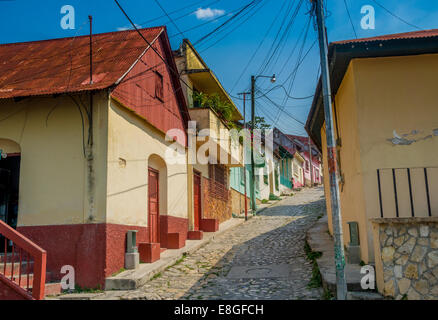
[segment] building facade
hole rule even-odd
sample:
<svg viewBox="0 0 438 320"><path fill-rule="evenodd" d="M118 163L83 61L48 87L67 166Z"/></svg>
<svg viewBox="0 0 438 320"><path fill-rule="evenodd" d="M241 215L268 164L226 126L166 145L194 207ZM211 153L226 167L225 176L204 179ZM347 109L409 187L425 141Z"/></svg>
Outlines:
<svg viewBox="0 0 438 320"><path fill-rule="evenodd" d="M4 120L0 127L1 173L13 177L9 181L2 178L2 182L10 197L1 200L7 216L2 218L47 252L47 268L58 280L62 266L69 265L74 266L77 285L90 288L104 287L105 279L125 267L126 237L128 230L136 231L141 261L146 262L143 252L154 243L159 249L184 247L191 222L188 215L186 125L190 119L177 75L170 70L176 70L165 27L140 30L158 53L154 52L134 30L93 35L93 40L99 44L99 50L93 51L93 74L89 75L89 37L68 38L0 46L0 55L15 57L2 65L1 69L14 67L16 72L2 78L0 85L0 117ZM177 149L181 163L169 165L168 150ZM177 129L178 135L165 137L170 129ZM35 59L48 53L55 57L51 59ZM63 54L63 48L71 48L72 56Z"/></svg>
<svg viewBox="0 0 438 320"><path fill-rule="evenodd" d="M438 201L432 196L438 192L438 112L436 106L435 79L438 68L438 30L426 31L339 42L330 45L331 74L333 87L333 110L337 148L337 156L340 178L340 199L343 233L348 256L350 250L359 247L360 257L365 263L375 265L378 291L385 295L398 299L438 299L436 275L438 264L437 222L438 212ZM320 83L318 87L306 127L313 140L323 151L325 188L330 231L333 232L326 148L326 140Z"/></svg>
<svg viewBox="0 0 438 320"><path fill-rule="evenodd" d="M199 54L188 40L184 39L179 49L174 54L183 85L183 91L191 118L194 122L194 132L197 136L194 160L188 165L189 181L189 205L190 215L195 217L198 222L194 227L193 231L212 230L206 225L213 225L213 230L217 230L219 223L226 221L232 217L232 206L230 186L230 168L236 167L238 171L242 165L242 156L243 150L240 144L233 144L230 130L234 128L234 123L242 119L241 114L214 74L208 67ZM200 155L205 156L208 161L201 162ZM199 232L195 236L196 238L201 236Z"/></svg>

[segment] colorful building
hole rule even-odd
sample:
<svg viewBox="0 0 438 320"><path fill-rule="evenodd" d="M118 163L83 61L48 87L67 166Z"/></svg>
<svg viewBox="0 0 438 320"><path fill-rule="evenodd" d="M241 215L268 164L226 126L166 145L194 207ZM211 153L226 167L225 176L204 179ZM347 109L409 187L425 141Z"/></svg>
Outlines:
<svg viewBox="0 0 438 320"><path fill-rule="evenodd" d="M300 153L300 154L304 160L304 167L303 165L305 186L311 186L313 178L313 184L316 185L322 184L322 175L321 158L320 153L315 144L310 140L309 142L309 137L300 136L294 135L287 135L289 139L293 141L295 147ZM311 158L310 155L309 149L311 149ZM310 141L310 147L308 146Z"/></svg>
<svg viewBox="0 0 438 320"><path fill-rule="evenodd" d="M184 95L191 119L196 122L195 129L197 134L202 134L205 139L198 140L196 144L196 156L200 153L209 156L208 163L203 163L196 157L194 163L189 163L188 167L189 179L189 214L196 221L193 231L200 231L217 230L219 223L226 221L232 217L230 182L229 169L235 167L238 171L242 165L242 156L243 150L241 145L233 146L230 131L234 127L234 123L242 119L242 116L232 100L214 74L208 67L188 39L184 39L179 49L174 54L181 80ZM209 143L214 150L203 151ZM192 233L195 238L201 237L201 232Z"/></svg>
<svg viewBox="0 0 438 320"><path fill-rule="evenodd" d="M125 267L126 239L127 231L137 231L137 242L141 260L145 263L153 245L158 250L182 247L194 222L188 214L190 200L187 193L188 179L186 157L186 125L190 119L165 27L139 30L156 52L134 30L93 35L92 65L91 74L89 36L0 45L0 75L0 138L2 187L10 196L2 199L3 219L47 252L47 269L55 280L60 278L60 269L66 265L74 266L77 286L90 288L103 287L106 278ZM168 165L167 152L173 145L183 162ZM179 136L165 137L169 129L178 129Z"/></svg>
<svg viewBox="0 0 438 320"><path fill-rule="evenodd" d="M274 127L274 144L276 149L280 156L280 188L282 194L288 194L292 193L293 189L301 188L305 185L304 176L304 165L305 161L302 155L298 150L299 146L285 134L278 129Z"/></svg>
<svg viewBox="0 0 438 320"><path fill-rule="evenodd" d="M375 265L378 291L385 295L400 299L438 299L438 222L438 198L433 196L438 193L438 114L436 94L436 74L438 70L438 30L389 35L373 38L343 41L329 44L330 71L332 86L334 124L340 180L340 203L342 215L343 238L349 260L358 251L360 261ZM323 154L325 189L330 232L333 233L326 145L326 138L321 87L320 81L306 125L307 131Z"/></svg>

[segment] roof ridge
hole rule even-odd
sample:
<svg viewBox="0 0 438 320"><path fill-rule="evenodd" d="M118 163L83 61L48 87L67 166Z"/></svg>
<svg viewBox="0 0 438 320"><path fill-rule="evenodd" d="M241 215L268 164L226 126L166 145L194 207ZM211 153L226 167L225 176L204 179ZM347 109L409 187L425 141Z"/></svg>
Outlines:
<svg viewBox="0 0 438 320"><path fill-rule="evenodd" d="M8 43L0 44L0 47L19 45L29 44L34 43L39 43L53 41L69 40L86 37L89 37L89 33L85 35L71 36L68 37L54 38L38 40L19 42ZM115 34L115 33L119 34L131 32L138 32L134 29L130 29L126 30L119 30L107 32L99 33L93 33L93 37L97 36L101 36ZM140 31L145 30L162 29L166 27L164 26L154 26L156 27L152 27L137 29Z"/></svg>
<svg viewBox="0 0 438 320"><path fill-rule="evenodd" d="M385 34L379 36L359 38L357 39L349 39L330 42L334 45L339 44L347 44L364 42L369 41L367 42L380 41L388 41L400 39L421 38L425 38L436 37L438 36L438 28L434 29L428 29L416 31L402 32L401 33ZM420 35L424 35L422 36L420 38Z"/></svg>

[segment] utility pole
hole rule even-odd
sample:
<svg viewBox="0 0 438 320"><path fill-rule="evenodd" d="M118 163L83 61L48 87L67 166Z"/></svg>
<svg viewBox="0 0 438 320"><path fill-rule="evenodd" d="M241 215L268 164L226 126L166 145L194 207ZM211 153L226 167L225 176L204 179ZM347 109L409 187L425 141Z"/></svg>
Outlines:
<svg viewBox="0 0 438 320"><path fill-rule="evenodd" d="M335 266L336 270L337 296L337 300L346 300L347 296L347 286L345 274L345 260L343 239L342 220L340 204L339 181L336 155L337 155L333 124L333 116L330 77L329 73L328 50L328 44L325 23L323 0L311 0L316 14L318 29L318 34L320 51L321 69L322 84L326 131L328 164L330 179L331 211L332 213L334 236Z"/></svg>
<svg viewBox="0 0 438 320"><path fill-rule="evenodd" d="M255 181L255 170L254 147L254 140L255 118L255 84L256 80L255 76L251 76L251 172L250 187L251 207L253 215L256 213L257 208L256 204Z"/></svg>
<svg viewBox="0 0 438 320"><path fill-rule="evenodd" d="M313 168L312 151L311 140L310 135L308 139L309 150L310 168L311 188L312 187L313 189L314 185L314 181Z"/></svg>
<svg viewBox="0 0 438 320"><path fill-rule="evenodd" d="M245 200L244 198L245 212L245 221L249 220L248 219L248 211L247 190L247 186L246 165L246 158L245 160L246 151L245 147L246 143L246 137L247 139L246 132L246 95L250 94L252 94L248 92L244 92L242 93L238 93L238 95L243 95L243 107L244 127L244 133L245 133L243 149L243 156L244 174L243 179L244 177L244 194Z"/></svg>

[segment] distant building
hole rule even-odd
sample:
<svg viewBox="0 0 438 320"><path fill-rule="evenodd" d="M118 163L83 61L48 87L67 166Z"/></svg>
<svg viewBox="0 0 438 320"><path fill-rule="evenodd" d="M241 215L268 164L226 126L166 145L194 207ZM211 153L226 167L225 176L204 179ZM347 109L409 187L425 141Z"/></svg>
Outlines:
<svg viewBox="0 0 438 320"><path fill-rule="evenodd" d="M293 141L297 149L300 153L304 160L304 177L306 186L311 186L311 179L313 178L314 185L322 184L322 175L321 158L320 153L315 144L311 141L312 159L310 161L309 143L309 139L308 137L293 135L287 135L289 139ZM313 170L313 173L310 171Z"/></svg>

